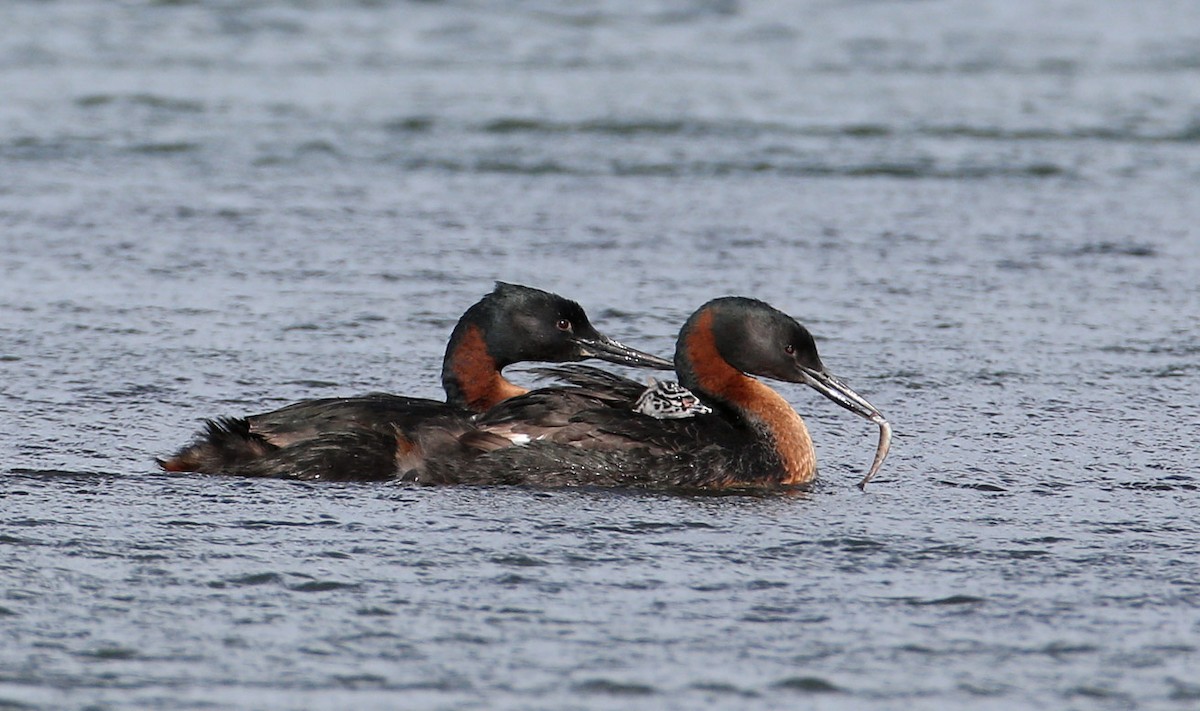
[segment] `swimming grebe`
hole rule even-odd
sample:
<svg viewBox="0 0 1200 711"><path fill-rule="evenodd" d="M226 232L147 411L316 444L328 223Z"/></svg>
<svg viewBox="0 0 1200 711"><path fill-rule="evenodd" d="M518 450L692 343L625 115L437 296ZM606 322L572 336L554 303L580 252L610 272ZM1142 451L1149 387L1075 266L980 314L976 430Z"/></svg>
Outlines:
<svg viewBox="0 0 1200 711"><path fill-rule="evenodd" d="M722 297L706 303L689 318L679 334L674 361L681 383L714 409L712 414L661 420L631 411L630 404L644 388L629 380L580 366L555 369L574 387L541 389L505 401L475 419L475 429L458 437L459 449L436 442L416 445L431 451L406 477L422 483L526 484L537 486L627 486L657 488L714 489L808 485L818 472L812 441L804 422L785 399L752 375L808 385L840 405L880 426L880 441L872 468L859 485L863 487L880 467L890 445L890 426L872 405L823 368L812 335L798 322L763 302L741 297Z"/></svg>
<svg viewBox="0 0 1200 711"><path fill-rule="evenodd" d="M327 398L301 401L273 411L242 418L211 419L196 440L159 465L167 471L225 472L249 466L248 475L279 475L268 461L282 449L311 439L348 431L347 438L370 437L372 431L383 431L383 437L411 433L425 423L438 422L441 427L464 420L526 390L508 381L501 372L506 366L523 361L566 362L597 358L624 365L671 369L672 362L628 347L597 332L578 303L549 292L519 285L497 282L494 290L466 311L452 332L443 361L442 380L447 402L380 393L344 398ZM394 472L377 470L367 478L389 477ZM315 446L310 453L327 451L325 444ZM358 478L348 471L333 478Z"/></svg>

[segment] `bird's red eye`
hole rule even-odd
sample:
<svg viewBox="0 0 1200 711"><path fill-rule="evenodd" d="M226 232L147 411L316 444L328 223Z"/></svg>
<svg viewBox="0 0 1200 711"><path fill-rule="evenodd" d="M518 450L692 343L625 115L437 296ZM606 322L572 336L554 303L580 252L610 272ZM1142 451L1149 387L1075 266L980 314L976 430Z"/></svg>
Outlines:
<svg viewBox="0 0 1200 711"><path fill-rule="evenodd" d="M569 320L565 319L561 319L557 321L556 326L559 330L564 331L571 331L571 324Z"/></svg>
<svg viewBox="0 0 1200 711"><path fill-rule="evenodd" d="M796 350L794 345L790 344L785 346L785 352L789 355L794 355Z"/></svg>

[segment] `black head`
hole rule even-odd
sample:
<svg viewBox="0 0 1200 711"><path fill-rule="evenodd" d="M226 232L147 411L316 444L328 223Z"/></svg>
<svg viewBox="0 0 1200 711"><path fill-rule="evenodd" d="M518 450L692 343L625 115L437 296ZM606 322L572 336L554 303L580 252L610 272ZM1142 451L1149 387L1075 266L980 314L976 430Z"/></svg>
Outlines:
<svg viewBox="0 0 1200 711"><path fill-rule="evenodd" d="M701 328L709 329L718 354L726 363L745 373L793 382L805 382L805 372L824 372L813 338L806 328L789 316L762 301L743 297L721 297L707 303L695 312L684 326L683 333L689 333ZM687 339L680 337L676 356L677 366L689 366L698 355L686 350Z"/></svg>
<svg viewBox="0 0 1200 711"><path fill-rule="evenodd" d="M707 307L713 315L712 327L714 339L719 353L731 365L741 371L790 382L804 382L804 373L824 371L813 337L805 327L789 316L762 301L741 297L725 297L709 302Z"/></svg>
<svg viewBox="0 0 1200 711"><path fill-rule="evenodd" d="M584 309L576 302L552 293L525 286L497 282L494 291L485 297L464 316L464 321L469 320L481 329L489 353L499 368L521 361L568 362L597 358L626 365L665 369L673 367L670 361L630 348L599 333L590 322Z"/></svg>
<svg viewBox="0 0 1200 711"><path fill-rule="evenodd" d="M708 302L691 316L681 332L676 351L676 366L686 387L694 387L688 380L694 380L705 364L696 361L703 355L690 351L691 335L708 328L709 334L700 334L711 340L721 360L743 373L809 385L840 405L864 417L871 418L879 415L877 410L826 370L819 357L814 339L807 329L794 319L764 302L744 297L721 297Z"/></svg>

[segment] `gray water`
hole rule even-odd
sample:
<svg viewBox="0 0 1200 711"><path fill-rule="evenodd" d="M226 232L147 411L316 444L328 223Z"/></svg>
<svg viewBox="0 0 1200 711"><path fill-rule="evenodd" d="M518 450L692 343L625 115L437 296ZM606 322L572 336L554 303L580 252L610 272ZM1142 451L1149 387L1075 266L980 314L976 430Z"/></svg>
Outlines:
<svg viewBox="0 0 1200 711"><path fill-rule="evenodd" d="M1200 5L1189 1L663 2L9 2L0 16L0 708L1005 709L1188 709L1200 707L1200 479L1196 462L1200 365ZM867 493L853 487L873 455L873 428L800 386L779 386L810 423L822 467L815 491L799 496L667 496L634 492L323 485L158 474L152 460L187 441L205 416L258 412L301 398L384 390L438 398L437 368L452 322L497 279L537 285L579 300L608 335L666 355L685 316L713 295L762 297L810 326L828 366L884 411L897 431L892 455Z"/></svg>

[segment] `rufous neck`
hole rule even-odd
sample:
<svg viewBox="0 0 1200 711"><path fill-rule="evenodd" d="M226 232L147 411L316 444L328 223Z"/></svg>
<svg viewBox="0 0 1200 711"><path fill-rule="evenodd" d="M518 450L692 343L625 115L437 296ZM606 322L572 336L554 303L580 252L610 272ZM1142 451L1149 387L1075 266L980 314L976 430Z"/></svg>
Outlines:
<svg viewBox="0 0 1200 711"><path fill-rule="evenodd" d="M769 439L782 467L779 483L793 485L810 483L816 476L816 459L811 437L801 417L781 395L765 384L731 366L719 352L712 327L712 313L703 313L694 319L681 344L683 350L676 356L682 384L719 403L736 414L761 436Z"/></svg>
<svg viewBox="0 0 1200 711"><path fill-rule="evenodd" d="M442 380L449 404L478 412L484 412L504 400L528 392L504 378L495 358L489 353L482 329L476 324L469 323L458 326L452 335L443 363Z"/></svg>

